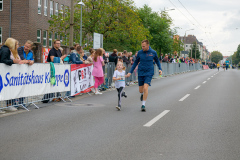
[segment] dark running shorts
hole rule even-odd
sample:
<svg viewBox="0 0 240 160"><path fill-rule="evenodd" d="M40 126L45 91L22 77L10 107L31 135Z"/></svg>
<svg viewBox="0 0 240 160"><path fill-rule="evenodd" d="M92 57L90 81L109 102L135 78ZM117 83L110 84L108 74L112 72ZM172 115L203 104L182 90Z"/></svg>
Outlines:
<svg viewBox="0 0 240 160"><path fill-rule="evenodd" d="M139 86L143 86L144 84L145 83L149 85L150 87L151 85L152 76L138 76L138 82Z"/></svg>

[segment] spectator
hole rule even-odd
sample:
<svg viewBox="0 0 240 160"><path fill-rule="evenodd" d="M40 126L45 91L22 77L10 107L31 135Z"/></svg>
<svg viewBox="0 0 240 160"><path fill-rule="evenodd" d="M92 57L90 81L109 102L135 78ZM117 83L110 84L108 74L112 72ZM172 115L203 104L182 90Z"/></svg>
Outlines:
<svg viewBox="0 0 240 160"><path fill-rule="evenodd" d="M159 58L160 62L161 64L163 59L164 58L162 53L161 53Z"/></svg>
<svg viewBox="0 0 240 160"><path fill-rule="evenodd" d="M61 44L60 39L59 41L58 39L54 41L54 45L52 49L50 50L48 55L47 62L60 63L61 59L62 61L63 62L67 55L63 55L62 57L62 54L60 50L60 46ZM55 98L51 101L55 101L57 102L61 101L61 98ZM57 96L58 97L60 97L60 93L58 91Z"/></svg>
<svg viewBox="0 0 240 160"><path fill-rule="evenodd" d="M93 63L93 59L95 51L93 48L90 48L89 51L90 55L87 60L86 60L88 64L89 64Z"/></svg>
<svg viewBox="0 0 240 160"><path fill-rule="evenodd" d="M134 62L136 59L138 52L137 50L135 54L136 55L131 56L133 57L132 61Z"/></svg>
<svg viewBox="0 0 240 160"><path fill-rule="evenodd" d="M21 60L27 60L29 65L32 65L34 62L33 55L33 51L31 50L32 48L33 42L29 40L25 43L25 45L21 47L20 47L17 49L18 53L19 56Z"/></svg>
<svg viewBox="0 0 240 160"><path fill-rule="evenodd" d="M166 53L165 56L162 60L162 62L164 62L169 63L168 56Z"/></svg>
<svg viewBox="0 0 240 160"><path fill-rule="evenodd" d="M111 54L109 58L109 62L114 62L116 67L118 61L117 50L118 49L114 49L112 54Z"/></svg>
<svg viewBox="0 0 240 160"><path fill-rule="evenodd" d="M74 47L70 47L70 52L64 60L64 62L65 62L69 63L70 55L74 50Z"/></svg>
<svg viewBox="0 0 240 160"><path fill-rule="evenodd" d="M82 58L85 60L87 60L88 57L86 56L83 49L82 50Z"/></svg>
<svg viewBox="0 0 240 160"><path fill-rule="evenodd" d="M18 44L18 41L12 38L8 38L5 43L1 48L1 52L0 63L3 63L10 66L13 64L23 64L24 62L22 59L21 61L17 53L17 48L16 48ZM13 54L13 52L16 58L11 59L10 56L11 58Z"/></svg>
<svg viewBox="0 0 240 160"><path fill-rule="evenodd" d="M62 56L62 54L59 48L60 48L60 44L61 44L60 40L55 40L54 43L54 47L50 50L48 55L47 62L54 62L54 58L57 57L58 57L63 61L66 57L67 55Z"/></svg>
<svg viewBox="0 0 240 160"><path fill-rule="evenodd" d="M74 52L77 53L77 47L81 45L77 44L79 43L75 43L74 46Z"/></svg>
<svg viewBox="0 0 240 160"><path fill-rule="evenodd" d="M122 52L119 52L117 56L120 57L122 57Z"/></svg>
<svg viewBox="0 0 240 160"><path fill-rule="evenodd" d="M20 47L17 49L18 53L19 56L21 60L27 60L27 62L30 66L31 65L34 63L33 55L33 51L31 50L32 48L33 42L29 40L28 39L24 46ZM25 108L24 100L26 98L22 97L24 98L19 98L19 104L22 104Z"/></svg>
<svg viewBox="0 0 240 160"><path fill-rule="evenodd" d="M3 46L2 46L0 55L1 55L0 59L0 63L5 63L7 65L11 66L13 63L22 64L28 63L28 61L24 60L20 60L20 58L18 54L17 49L19 46L19 42L16 40L12 38L8 38ZM13 112L18 110L13 106L11 105L16 105L15 102L17 100L13 99L15 100L10 100L6 101L8 107L3 110ZM0 110L0 113L5 113L4 111Z"/></svg>
<svg viewBox="0 0 240 160"><path fill-rule="evenodd" d="M73 50L73 52L71 52L69 60L70 65L71 64L83 64L84 62L80 59L80 55L79 57L77 52L76 54ZM79 45L78 47L80 47Z"/></svg>
<svg viewBox="0 0 240 160"><path fill-rule="evenodd" d="M95 94L103 94L98 91L98 86L100 86L104 81L104 77L102 65L103 66L105 65L102 57L103 53L103 49L99 48L101 49L97 49L97 51L95 52L93 60L94 66L92 73L93 77L94 75L95 81L94 87L95 89Z"/></svg>
<svg viewBox="0 0 240 160"><path fill-rule="evenodd" d="M123 63L123 61L122 57L118 57L118 61L119 61Z"/></svg>
<svg viewBox="0 0 240 160"><path fill-rule="evenodd" d="M77 48L77 52L79 55L79 59L84 62L85 60L84 55L85 57L84 51L83 51L81 46L78 46Z"/></svg>
<svg viewBox="0 0 240 160"><path fill-rule="evenodd" d="M129 59L131 66L133 63L132 59L133 61L132 52L129 52L128 55L128 61Z"/></svg>
<svg viewBox="0 0 240 160"><path fill-rule="evenodd" d="M103 50L103 59L106 65L107 62L108 64L109 58L109 57L106 53L104 49Z"/></svg>
<svg viewBox="0 0 240 160"><path fill-rule="evenodd" d="M126 50L124 50L122 60L123 58L123 62L127 63L126 64L127 67L130 62L130 60L128 60L128 54Z"/></svg>

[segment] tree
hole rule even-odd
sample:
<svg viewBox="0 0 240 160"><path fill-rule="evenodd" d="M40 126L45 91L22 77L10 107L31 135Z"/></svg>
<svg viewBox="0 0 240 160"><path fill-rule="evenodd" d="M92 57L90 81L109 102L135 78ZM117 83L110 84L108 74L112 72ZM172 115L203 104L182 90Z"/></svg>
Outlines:
<svg viewBox="0 0 240 160"><path fill-rule="evenodd" d="M235 54L232 55L232 63L234 64L238 64L240 61L240 45L238 45L237 51L233 53Z"/></svg>
<svg viewBox="0 0 240 160"><path fill-rule="evenodd" d="M83 9L83 44L91 44L92 48L92 36L94 32L98 33L103 34L104 40L104 48L107 50L111 50L115 48L119 50L128 49L133 51L139 49L140 43L143 39L149 38L149 31L142 26L140 19L132 0L121 0L123 1L115 0L83 0L85 6ZM58 33L61 35L68 35L69 29L70 20L70 16L69 10L64 10L67 16L62 18L61 16L53 16L52 20L49 21L50 26L50 30ZM74 42L79 42L80 36L80 16L81 11L79 5L75 5L74 12Z"/></svg>
<svg viewBox="0 0 240 160"><path fill-rule="evenodd" d="M151 8L146 5L143 6L145 7L138 9L139 17L141 18L143 26L149 31L150 35L148 38L150 40L150 44L153 49L160 53L173 53L173 32L170 28L171 23L172 21L170 17L168 16L166 12L162 12L160 17L158 12L153 12Z"/></svg>
<svg viewBox="0 0 240 160"><path fill-rule="evenodd" d="M183 42L179 39L179 36L174 36L174 37L173 41L174 39L173 46L174 54L176 54L180 56L181 51L185 49L184 48L183 46L184 46Z"/></svg>
<svg viewBox="0 0 240 160"><path fill-rule="evenodd" d="M223 59L223 57L222 53L221 53L218 51L213 51L211 54L211 61L217 63L221 60Z"/></svg>
<svg viewBox="0 0 240 160"><path fill-rule="evenodd" d="M189 57L195 58L196 57L196 59L200 59L200 52L198 47L195 42L191 45L191 50L193 50L189 52ZM195 55L196 53L196 56Z"/></svg>

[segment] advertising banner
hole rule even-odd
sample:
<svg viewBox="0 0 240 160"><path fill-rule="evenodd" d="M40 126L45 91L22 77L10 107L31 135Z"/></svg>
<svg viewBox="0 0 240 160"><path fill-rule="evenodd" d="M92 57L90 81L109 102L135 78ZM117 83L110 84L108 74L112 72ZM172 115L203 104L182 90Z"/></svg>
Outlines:
<svg viewBox="0 0 240 160"><path fill-rule="evenodd" d="M92 89L94 86L93 78L92 74L93 66L92 64L71 64L71 95L77 95L81 93L86 93L91 91L91 87Z"/></svg>
<svg viewBox="0 0 240 160"><path fill-rule="evenodd" d="M55 68L56 85L50 84L50 64L41 64L36 63L32 65L18 64L14 64L10 66L4 64L0 64L0 101L5 100L13 99L23 97L33 96L50 93L57 92L70 91L70 65L62 65L54 64Z"/></svg>
<svg viewBox="0 0 240 160"><path fill-rule="evenodd" d="M42 48L42 51L43 55L42 53L43 57L43 63L47 63L47 59L49 52L51 49L47 48Z"/></svg>

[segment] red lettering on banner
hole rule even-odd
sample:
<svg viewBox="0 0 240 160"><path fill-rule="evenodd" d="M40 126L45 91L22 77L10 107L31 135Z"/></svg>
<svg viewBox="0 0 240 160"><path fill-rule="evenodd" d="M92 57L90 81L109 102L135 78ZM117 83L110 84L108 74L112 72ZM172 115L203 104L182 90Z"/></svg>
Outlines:
<svg viewBox="0 0 240 160"><path fill-rule="evenodd" d="M203 65L203 69L205 70L210 68L209 67L208 65Z"/></svg>

